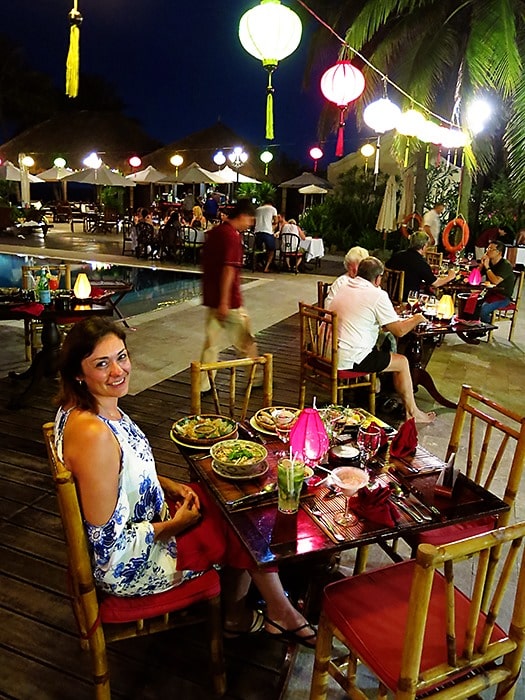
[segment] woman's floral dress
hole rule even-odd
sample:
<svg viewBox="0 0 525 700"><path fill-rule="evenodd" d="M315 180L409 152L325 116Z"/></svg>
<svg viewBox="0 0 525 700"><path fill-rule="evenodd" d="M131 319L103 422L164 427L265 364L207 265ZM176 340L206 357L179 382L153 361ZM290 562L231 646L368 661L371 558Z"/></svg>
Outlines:
<svg viewBox="0 0 525 700"><path fill-rule="evenodd" d="M128 596L145 595L165 591L199 574L199 572L177 571L177 548L175 536L165 540L155 540L152 521L169 518L163 490L158 480L152 451L146 436L128 416L121 411L121 420L111 420L98 416L114 434L121 448L121 463L116 507L108 522L98 527L84 520L88 538L92 548L93 571L95 580L100 589L115 595ZM59 408L55 421L55 437L58 454L62 458L63 432L70 412Z"/></svg>

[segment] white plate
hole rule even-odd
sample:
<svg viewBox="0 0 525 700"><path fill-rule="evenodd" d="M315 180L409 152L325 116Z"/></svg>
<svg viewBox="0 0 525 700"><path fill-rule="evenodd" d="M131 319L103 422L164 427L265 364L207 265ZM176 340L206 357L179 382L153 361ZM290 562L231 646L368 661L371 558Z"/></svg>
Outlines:
<svg viewBox="0 0 525 700"><path fill-rule="evenodd" d="M212 468L215 473L222 477L227 479L238 480L247 480L257 478L263 475L268 471L269 467L268 463L264 461L259 464L256 471L251 473L247 475L233 475L223 469L223 467L214 460L212 462Z"/></svg>
<svg viewBox="0 0 525 700"><path fill-rule="evenodd" d="M191 450L202 451L209 451L212 445L201 445L191 444L184 442L176 437L172 430L170 430L170 438L177 444ZM237 431L227 439L237 439L238 435ZM221 441L223 439L218 437L217 441Z"/></svg>

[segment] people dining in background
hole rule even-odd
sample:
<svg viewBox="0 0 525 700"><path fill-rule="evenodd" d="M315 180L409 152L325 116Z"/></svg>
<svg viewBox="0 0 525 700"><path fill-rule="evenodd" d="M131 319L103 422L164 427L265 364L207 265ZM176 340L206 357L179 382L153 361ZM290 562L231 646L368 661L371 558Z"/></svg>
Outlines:
<svg viewBox="0 0 525 700"><path fill-rule="evenodd" d="M344 265L346 272L335 280L330 287L325 302L326 305L331 301L339 289L348 282L348 280L356 276L360 262L369 256L368 250L359 246L353 246L346 254L344 260Z"/></svg>
<svg viewBox="0 0 525 700"><path fill-rule="evenodd" d="M435 245L440 246L441 220L440 216L443 212L445 208L443 202L436 202L433 207L424 214L423 219L422 228L427 234L431 245Z"/></svg>
<svg viewBox="0 0 525 700"><path fill-rule="evenodd" d="M117 596L143 596L169 590L200 575L214 565L221 565L225 633L228 637L265 631L269 634L314 647L316 632L287 599L275 567L257 570L250 555L223 517L213 500L197 485L182 483L157 475L153 453L146 435L119 406L119 400L128 394L132 365L122 327L103 317L91 317L74 325L65 340L60 355L60 390L55 425L55 441L59 455L73 475L79 492L86 533L91 546L94 579L99 589ZM252 580L266 602L265 614L248 606L246 597Z"/></svg>
<svg viewBox="0 0 525 700"><path fill-rule="evenodd" d="M276 244L275 235L278 222L278 214L271 199L266 199L255 211L255 227L256 245L258 249L264 248L266 252L266 260L263 272L268 272L275 256Z"/></svg>
<svg viewBox="0 0 525 700"><path fill-rule="evenodd" d="M505 244L500 241L493 241L488 246L484 254L481 259L479 267L481 274L485 276L487 282L494 286L488 290L481 307L480 318L483 323L490 323L494 311L509 304L513 293L515 280L512 266L510 262L503 257L505 250Z"/></svg>
<svg viewBox="0 0 525 700"><path fill-rule="evenodd" d="M203 214L202 208L198 205L195 205L192 210L192 219L189 225L197 229L206 229L207 223L206 219Z"/></svg>
<svg viewBox="0 0 525 700"><path fill-rule="evenodd" d="M381 329L391 332L397 338L404 336L426 319L420 312L410 317L401 319L395 311L386 291L381 289L381 278L384 271L384 264L376 257L367 257L359 264L357 275L342 285L327 306L330 311L336 312L339 320L338 333L338 369L360 372L392 372L394 385L403 402L407 420L412 418L421 423L431 423L435 418L435 412L427 413L418 408L415 401L409 364L407 358L384 347L377 348L378 335Z"/></svg>
<svg viewBox="0 0 525 700"><path fill-rule="evenodd" d="M475 244L476 260L480 260L484 254L487 247L493 241L500 241L506 245L510 246L514 245L515 239L514 231L508 226L503 225L501 226L494 226L483 230L476 240Z"/></svg>
<svg viewBox="0 0 525 700"><path fill-rule="evenodd" d="M425 257L426 252L430 242L427 232L419 231L410 236L408 249L395 253L386 264L387 269L400 270L405 272L403 299L405 302L409 292L413 290L419 291L422 287L431 287L435 289L440 287L455 279L456 274L454 270L449 270L446 276L441 277L437 277L433 272Z"/></svg>

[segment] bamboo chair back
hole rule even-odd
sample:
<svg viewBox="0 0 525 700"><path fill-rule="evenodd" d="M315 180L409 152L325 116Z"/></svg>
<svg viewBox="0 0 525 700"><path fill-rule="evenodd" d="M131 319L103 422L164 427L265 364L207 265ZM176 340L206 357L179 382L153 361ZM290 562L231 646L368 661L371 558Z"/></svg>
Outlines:
<svg viewBox="0 0 525 700"><path fill-rule="evenodd" d="M372 670L380 682L377 697L385 700L389 690L396 700L412 700L420 696L445 700L473 698L487 688L497 686L496 698L510 700L514 697L514 686L519 675L525 643L525 558L522 552L525 522L438 547L424 543L419 547L416 559L336 582L325 589L310 698L320 700L326 698L329 674L333 676L352 698L367 698L357 686L355 670L358 659ZM490 600L488 614L482 613L481 598L486 587L487 563L494 548L504 553ZM350 651L346 676L331 656L332 636L337 637ZM511 604L512 618L510 625L502 611L505 595ZM387 668L381 657L385 647L385 633L388 638L388 654L392 655ZM470 585L460 584L466 573Z"/></svg>
<svg viewBox="0 0 525 700"><path fill-rule="evenodd" d="M441 267L443 260L443 253L435 251L428 251L428 248L425 257L434 274L437 275Z"/></svg>
<svg viewBox="0 0 525 700"><path fill-rule="evenodd" d="M233 419L243 422L247 418L253 387L259 385L260 377L257 372L262 371L262 403L258 408L271 406L273 397L273 354L265 354L259 357L220 361L212 363L192 362L190 367L191 383L191 410L193 414L201 414L201 382L205 373L209 381L214 408L217 414L225 415L224 410ZM222 406L220 398L226 394L228 405L226 409ZM238 378L244 383L244 389L239 388ZM227 381L223 382L226 375Z"/></svg>
<svg viewBox="0 0 525 700"><path fill-rule="evenodd" d="M515 280L513 296L509 305L493 312L491 320L492 323L500 323L501 321L510 320L510 325L508 339L510 342L513 336L515 325L518 315L523 288L524 285L525 273L524 269L520 271L514 270ZM494 331L490 331L488 339L490 340Z"/></svg>
<svg viewBox="0 0 525 700"><path fill-rule="evenodd" d="M336 313L319 307L299 302L300 326L300 383L299 406L303 407L305 402L306 384L310 382L326 389L330 392L330 399L333 404L342 403L344 390L360 387L369 387L369 408L371 413L375 413L375 391L376 373L344 372L338 371L338 321Z"/></svg>
<svg viewBox="0 0 525 700"><path fill-rule="evenodd" d="M177 605L174 597L173 607L174 613L168 612L157 617L139 618L130 622L104 623L99 600L92 572L88 541L85 532L76 485L72 474L59 457L55 445L53 423L46 423L42 427L52 476L55 484L67 552L68 570L68 585L74 616L78 627L81 648L90 652L96 700L111 700L109 669L105 643L155 633L197 622L207 621L209 630L213 684L218 695L224 694L226 686L222 641L222 624L219 594L207 598L204 590L200 597L194 595L194 600L203 603L202 611L192 605L190 614L188 606ZM179 590L173 589L176 595ZM182 584L181 589L187 584Z"/></svg>
<svg viewBox="0 0 525 700"><path fill-rule="evenodd" d="M321 308L325 308L325 302L329 292L332 283L324 282L318 279L317 284L317 306Z"/></svg>
<svg viewBox="0 0 525 700"><path fill-rule="evenodd" d="M385 268L381 281L381 288L386 291L389 297L393 303L403 303L404 285L405 272L403 271Z"/></svg>

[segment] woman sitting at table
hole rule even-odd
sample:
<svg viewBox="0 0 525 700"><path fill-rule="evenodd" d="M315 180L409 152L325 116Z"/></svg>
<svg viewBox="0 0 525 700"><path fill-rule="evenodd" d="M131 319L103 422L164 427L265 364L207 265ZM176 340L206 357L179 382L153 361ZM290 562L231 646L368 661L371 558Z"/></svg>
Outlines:
<svg viewBox="0 0 525 700"><path fill-rule="evenodd" d="M202 208L198 205L193 207L192 213L193 215L191 221L189 225L197 229L205 229L207 225L207 221L203 214Z"/></svg>
<svg viewBox="0 0 525 700"><path fill-rule="evenodd" d="M264 630L272 636L290 638L311 648L315 643L315 631L287 599L276 570L257 571L250 556L211 499L196 485L178 483L157 475L150 445L143 432L118 406L119 399L128 393L131 365L122 328L103 317L92 317L75 325L65 338L60 357L61 390L58 399L60 405L55 422L55 439L59 454L74 476L79 492L87 536L92 548L93 572L97 587L113 595L132 596L158 593L179 585L216 565L224 566L223 577L224 618L225 633L232 636ZM266 602L266 614L249 610L245 601L251 577Z"/></svg>

